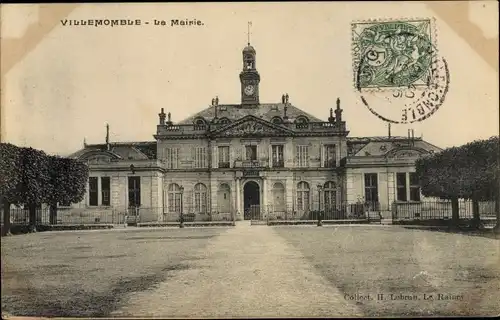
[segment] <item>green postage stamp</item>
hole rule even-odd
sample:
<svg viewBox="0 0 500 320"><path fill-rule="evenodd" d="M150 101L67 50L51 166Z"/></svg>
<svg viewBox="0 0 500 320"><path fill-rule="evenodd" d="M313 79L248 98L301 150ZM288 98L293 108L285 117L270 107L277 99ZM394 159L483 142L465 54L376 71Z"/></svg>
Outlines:
<svg viewBox="0 0 500 320"><path fill-rule="evenodd" d="M432 57L435 53L432 19L417 19L413 20L372 21L352 23L352 39L354 82L357 89L364 89L375 88L379 89L388 88L396 88L427 85L431 80L432 75L431 71Z"/></svg>

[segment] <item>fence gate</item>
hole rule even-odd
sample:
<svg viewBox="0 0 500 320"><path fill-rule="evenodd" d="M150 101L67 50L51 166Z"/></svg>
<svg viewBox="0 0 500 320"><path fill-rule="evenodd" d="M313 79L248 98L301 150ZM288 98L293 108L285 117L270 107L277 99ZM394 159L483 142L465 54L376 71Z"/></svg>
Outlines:
<svg viewBox="0 0 500 320"><path fill-rule="evenodd" d="M244 218L246 220L262 220L260 205L252 205L245 211Z"/></svg>

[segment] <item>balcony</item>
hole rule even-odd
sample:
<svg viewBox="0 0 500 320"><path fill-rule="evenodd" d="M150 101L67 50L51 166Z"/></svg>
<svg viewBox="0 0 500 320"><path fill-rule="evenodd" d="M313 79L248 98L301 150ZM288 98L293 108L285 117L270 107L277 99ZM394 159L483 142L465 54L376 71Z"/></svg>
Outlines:
<svg viewBox="0 0 500 320"><path fill-rule="evenodd" d="M237 168L263 168L268 166L268 161L266 160L236 160L234 164L234 167Z"/></svg>
<svg viewBox="0 0 500 320"><path fill-rule="evenodd" d="M327 168L335 168L336 166L336 160L334 159L328 159L324 161L324 167Z"/></svg>
<svg viewBox="0 0 500 320"><path fill-rule="evenodd" d="M273 168L283 168L284 166L284 160L273 160L272 165Z"/></svg>
<svg viewBox="0 0 500 320"><path fill-rule="evenodd" d="M218 164L218 168L230 168L230 163L228 162L219 162Z"/></svg>

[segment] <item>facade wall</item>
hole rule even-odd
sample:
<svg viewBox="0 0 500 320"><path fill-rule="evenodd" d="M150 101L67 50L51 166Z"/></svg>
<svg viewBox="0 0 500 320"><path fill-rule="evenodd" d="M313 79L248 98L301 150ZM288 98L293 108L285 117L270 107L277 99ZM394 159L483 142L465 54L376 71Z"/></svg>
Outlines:
<svg viewBox="0 0 500 320"><path fill-rule="evenodd" d="M207 160L205 168L208 168L210 158L213 168L218 168L218 147L229 146L230 161L229 161L231 169L236 166L235 161L246 161L245 146L249 145L253 145L257 146L257 160L261 161L266 164L272 165L272 145L283 145L283 152L285 167L292 168L296 166L296 146L302 145L308 146L309 164L309 168L316 168L323 167L322 161L325 156L325 145L335 145L337 166L340 164L340 159L347 155L346 137L302 137L298 138L284 137L265 137L261 138L222 138L212 141L206 139L158 140L158 147L157 151L158 157L161 161L167 162L168 148L174 148L178 149L177 169L191 169L196 168L195 163L195 148L205 147Z"/></svg>
<svg viewBox="0 0 500 320"><path fill-rule="evenodd" d="M207 188L207 210L214 214L227 210L227 203L219 200L224 196L221 190L221 185L229 186L231 209L238 220L243 219L244 203L244 187L246 182L252 180L258 183L260 188L260 202L262 212L275 211L274 197L275 193L273 187L277 183L282 183L284 190L284 206L286 211L295 211L297 206L296 196L298 182L305 181L309 186L309 210L316 210L319 204L318 197L318 184L324 185L328 181L334 182L337 187L337 202L343 201L345 188L335 168L323 168L324 156L324 144L336 144L336 166L340 165L340 157L346 153L346 146L345 137L292 138L288 137L265 137L261 138L222 138L211 141L199 139L181 140L159 140L158 145L158 157L166 163L166 148L179 148L177 163L179 164L176 170L167 169L163 182L163 211L169 214L169 187L173 182L184 188L183 197L184 212L195 212L195 184L201 183ZM247 161L245 146L254 144L257 148L257 160L263 168L259 168L257 177L243 177L243 162ZM308 168L298 171L296 160L296 149L297 145L308 145ZM272 145L283 145L284 168L272 168ZM206 168L196 168L194 164L194 148L205 147L207 158ZM219 151L218 147L229 146L229 168L219 168ZM214 168L209 171L208 166Z"/></svg>
<svg viewBox="0 0 500 320"><path fill-rule="evenodd" d="M163 186L161 173L155 171L145 172L136 172L133 174L129 172L105 171L95 171L91 170L89 177L98 177L98 206L90 205L89 186L87 182L85 198L80 202L72 205L75 208L81 208L96 209L96 210L113 208L121 212L126 212L129 204L128 177L140 177L140 194L141 208L138 213L141 217L141 221L156 221L161 215L162 192ZM101 177L110 177L110 205L102 205L102 188Z"/></svg>
<svg viewBox="0 0 500 320"><path fill-rule="evenodd" d="M378 197L381 211L390 211L392 203L397 200L396 191L396 174L399 172L406 173L415 172L414 166L400 166L394 167L388 166L386 167L382 167L348 168L346 172L346 187L347 201L351 203L361 201L365 201L365 174L370 173L377 173L378 189ZM406 183L407 194L409 191L409 177L407 174ZM420 194L420 198L422 201L427 199Z"/></svg>

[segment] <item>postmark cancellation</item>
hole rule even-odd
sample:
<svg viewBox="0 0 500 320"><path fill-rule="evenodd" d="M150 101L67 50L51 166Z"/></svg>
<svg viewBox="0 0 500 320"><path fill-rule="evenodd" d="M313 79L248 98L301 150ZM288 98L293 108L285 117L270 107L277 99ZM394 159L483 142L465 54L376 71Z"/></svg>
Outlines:
<svg viewBox="0 0 500 320"><path fill-rule="evenodd" d="M370 111L383 120L394 123L410 123L426 119L436 111L443 103L448 90L449 74L446 61L439 55L436 42L437 36L434 18L423 18L421 19L375 20L355 22L351 23L352 35L353 81L355 89L360 95L362 101Z"/></svg>

